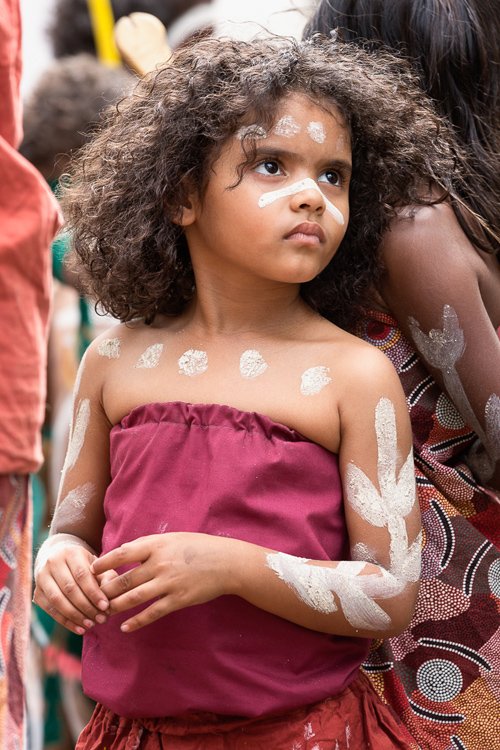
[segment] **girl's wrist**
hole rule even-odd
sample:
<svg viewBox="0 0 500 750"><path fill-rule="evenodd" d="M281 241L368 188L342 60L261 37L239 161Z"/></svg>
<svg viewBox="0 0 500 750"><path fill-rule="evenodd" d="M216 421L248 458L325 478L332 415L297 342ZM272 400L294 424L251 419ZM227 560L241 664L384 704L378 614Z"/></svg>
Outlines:
<svg viewBox="0 0 500 750"><path fill-rule="evenodd" d="M39 550L35 559L34 568L34 577L36 578L39 572L48 560L55 549L64 546L70 546L81 547L87 550L92 556L97 556L95 550L82 539L73 534L65 533L56 533L51 535L44 541Z"/></svg>

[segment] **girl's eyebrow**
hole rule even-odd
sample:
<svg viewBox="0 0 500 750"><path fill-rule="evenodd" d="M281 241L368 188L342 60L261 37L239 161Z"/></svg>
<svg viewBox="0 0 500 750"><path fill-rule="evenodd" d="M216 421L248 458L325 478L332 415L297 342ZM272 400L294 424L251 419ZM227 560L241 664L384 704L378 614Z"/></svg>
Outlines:
<svg viewBox="0 0 500 750"><path fill-rule="evenodd" d="M292 151L278 147L275 147L270 144L260 146L255 149L255 160L256 160L266 157L270 157L282 159L287 159L298 162L302 160L302 157L298 154ZM330 167L334 167L346 173L350 174L352 171L352 164L351 160L334 157L330 159L327 157L321 160L322 163L326 163Z"/></svg>

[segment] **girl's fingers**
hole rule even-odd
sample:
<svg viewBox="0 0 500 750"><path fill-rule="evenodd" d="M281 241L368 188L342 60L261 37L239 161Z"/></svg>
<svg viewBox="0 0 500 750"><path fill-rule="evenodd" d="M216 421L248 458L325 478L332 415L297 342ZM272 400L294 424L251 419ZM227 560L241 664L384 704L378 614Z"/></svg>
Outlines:
<svg viewBox="0 0 500 750"><path fill-rule="evenodd" d="M55 605L61 601L65 602L66 608L71 606L71 611L58 609L66 616L70 619L73 619L73 612L79 612L82 618L87 618L94 621L96 617L101 611L88 598L75 580L73 573L67 565L60 565L53 571L52 576L48 577L44 587L44 592L51 602ZM52 596L57 597L57 602L52 600ZM100 595L101 599L105 599L101 593Z"/></svg>
<svg viewBox="0 0 500 750"><path fill-rule="evenodd" d="M127 592L131 592L136 591L138 587L152 579L152 577L145 568L147 566L141 565L126 572L116 576L101 585L102 593L111 601L116 601L116 597L120 597ZM116 611L114 606L112 610ZM156 595L161 592L157 592Z"/></svg>
<svg viewBox="0 0 500 750"><path fill-rule="evenodd" d="M166 596L155 602L147 608L138 614L121 624L121 630L124 632L132 632L146 626L177 609L177 607L173 606L168 597Z"/></svg>
<svg viewBox="0 0 500 750"><path fill-rule="evenodd" d="M114 570L125 564L140 563L144 561L149 555L150 550L145 551L144 547L144 543L142 539L138 539L127 543L105 554L92 562L91 571L96 576L110 570Z"/></svg>
<svg viewBox="0 0 500 750"><path fill-rule="evenodd" d="M39 593L34 597L33 601L52 617L57 622L77 635L84 635L86 628L75 623L60 614L56 609L51 606L49 601L45 598L43 594Z"/></svg>
<svg viewBox="0 0 500 750"><path fill-rule="evenodd" d="M110 608L111 613L123 612L137 606L141 605L154 599L159 596L158 583L153 580L150 580L143 584L138 585L125 593L122 593L114 598L111 597Z"/></svg>
<svg viewBox="0 0 500 750"><path fill-rule="evenodd" d="M79 635L83 635L89 627L93 624L91 620L84 615L68 601L54 583L51 581L46 583L42 590L39 586L36 587L33 601L48 613L53 619Z"/></svg>
<svg viewBox="0 0 500 750"><path fill-rule="evenodd" d="M73 579L77 586L83 593L86 599L97 612L107 610L109 606L109 601L103 593L95 577L91 572L88 563L84 564L74 561L68 559L67 564ZM75 599L75 604L79 605Z"/></svg>

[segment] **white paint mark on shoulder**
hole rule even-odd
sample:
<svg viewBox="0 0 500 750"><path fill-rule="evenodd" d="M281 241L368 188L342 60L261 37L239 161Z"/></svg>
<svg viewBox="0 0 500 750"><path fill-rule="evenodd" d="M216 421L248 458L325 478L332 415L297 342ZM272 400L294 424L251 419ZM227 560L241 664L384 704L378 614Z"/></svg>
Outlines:
<svg viewBox="0 0 500 750"><path fill-rule="evenodd" d="M268 368L268 364L260 353L254 349L250 349L243 352L240 358L240 374L245 378L250 379L255 378L263 374Z"/></svg>
<svg viewBox="0 0 500 750"><path fill-rule="evenodd" d="M208 368L208 356L206 351L190 349L182 354L178 361L179 373L191 377L203 374Z"/></svg>
<svg viewBox="0 0 500 750"><path fill-rule="evenodd" d="M97 347L97 351L99 355L105 357L109 359L118 359L120 356L120 350L121 342L120 338L116 337L114 338L107 338L102 340Z"/></svg>
<svg viewBox="0 0 500 750"><path fill-rule="evenodd" d="M329 375L330 369L325 366L316 366L306 370L302 375L300 389L302 395L309 396L314 395L320 392L333 381Z"/></svg>
<svg viewBox="0 0 500 750"><path fill-rule="evenodd" d="M322 144L326 139L326 134L324 126L321 122L317 122L311 121L307 127L307 131L311 139L316 142Z"/></svg>
<svg viewBox="0 0 500 750"><path fill-rule="evenodd" d="M136 368L152 369L158 366L163 349L163 344L159 343L150 346L143 352L134 366Z"/></svg>

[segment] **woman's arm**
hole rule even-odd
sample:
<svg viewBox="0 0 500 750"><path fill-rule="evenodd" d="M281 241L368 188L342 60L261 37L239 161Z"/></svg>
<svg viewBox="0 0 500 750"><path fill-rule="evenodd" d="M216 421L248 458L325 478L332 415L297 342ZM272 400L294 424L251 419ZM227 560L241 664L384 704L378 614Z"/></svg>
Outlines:
<svg viewBox="0 0 500 750"><path fill-rule="evenodd" d="M81 634L96 621L102 621L109 604L90 568L100 549L102 530L104 522L103 499L109 480L109 437L110 425L102 407L101 395L104 364L92 345L82 361L75 386L74 409L69 443L60 486L59 494L47 541L41 546L35 562L35 586L34 600L56 620L70 629Z"/></svg>
<svg viewBox="0 0 500 750"><path fill-rule="evenodd" d="M475 250L461 229L450 207L444 204L418 209L414 218L398 218L384 237L382 253L386 269L382 290L385 302L407 336L413 343L436 380L443 388L466 422L476 433L483 448L475 460L471 458L471 467L483 484L500 490L500 342L496 329L500 322L500 266L495 259Z"/></svg>
<svg viewBox="0 0 500 750"><path fill-rule="evenodd" d="M313 630L338 634L371 637L386 637L402 630L411 617L418 587L420 557L419 512L416 501L410 430L404 395L393 367L383 355L370 347L357 345L356 367L351 367L341 397L341 435L340 465L345 491L345 510L349 536L355 560L334 562L310 561L238 540L193 533L167 533L142 538L121 546L93 563L92 570L97 574L135 563L136 567L103 586L103 591L110 600L110 612L122 612L141 604L150 603L148 607L124 623L123 630L134 630L176 610L205 602L225 594L237 595L260 608Z"/></svg>

